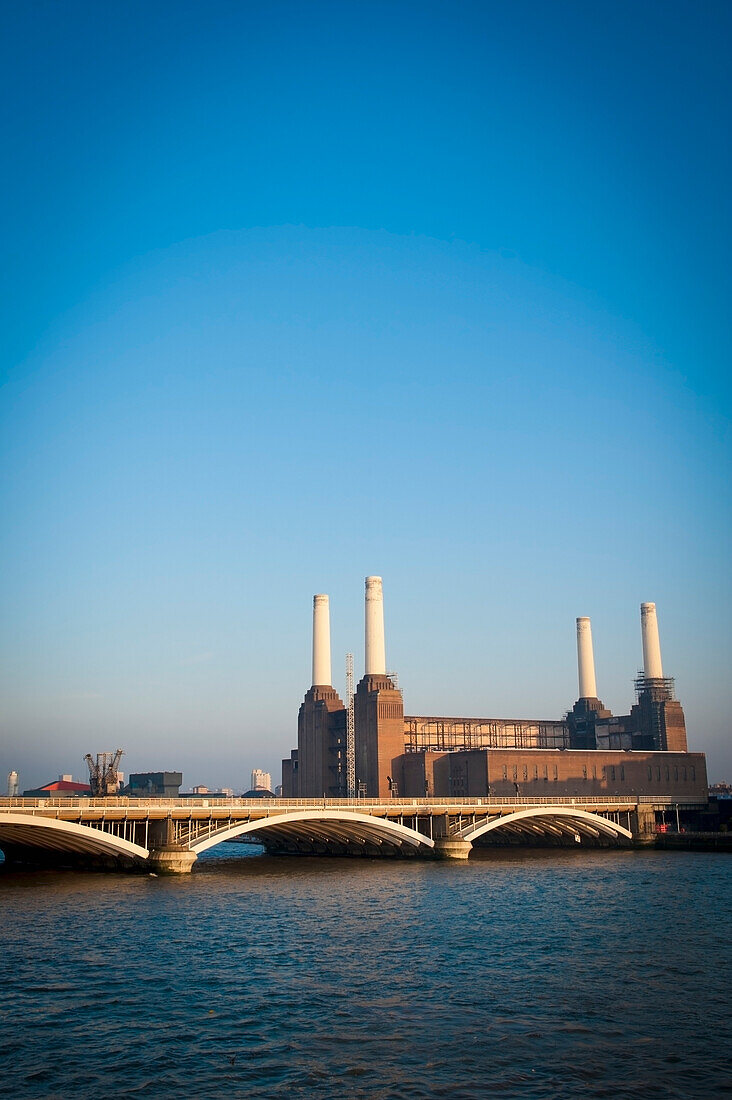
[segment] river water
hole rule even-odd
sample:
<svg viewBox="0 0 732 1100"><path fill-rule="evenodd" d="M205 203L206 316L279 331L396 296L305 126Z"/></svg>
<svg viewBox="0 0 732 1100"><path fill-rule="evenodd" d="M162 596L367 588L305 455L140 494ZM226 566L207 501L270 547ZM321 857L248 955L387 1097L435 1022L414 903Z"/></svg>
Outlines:
<svg viewBox="0 0 732 1100"><path fill-rule="evenodd" d="M732 1095L730 1004L732 858L717 853L507 849L475 853L467 863L267 857L251 846L224 844L202 856L192 875L178 878L0 869L0 1093L15 1098L189 1097L478 1098L689 1098Z"/></svg>

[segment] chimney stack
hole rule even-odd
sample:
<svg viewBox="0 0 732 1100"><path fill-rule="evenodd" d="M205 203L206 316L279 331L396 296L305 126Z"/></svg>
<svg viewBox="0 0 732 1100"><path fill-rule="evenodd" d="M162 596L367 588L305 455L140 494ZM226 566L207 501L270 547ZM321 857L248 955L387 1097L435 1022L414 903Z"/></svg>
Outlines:
<svg viewBox="0 0 732 1100"><path fill-rule="evenodd" d="M382 578L377 576L370 576L365 578L365 675L386 675L385 644L383 608L383 595Z"/></svg>
<svg viewBox="0 0 732 1100"><path fill-rule="evenodd" d="M592 699L597 698L597 693L591 627L591 620L587 617L578 617L576 621L578 665L579 695L580 699Z"/></svg>
<svg viewBox="0 0 732 1100"><path fill-rule="evenodd" d="M313 686L331 686L331 656L329 610L329 596L324 594L316 594L313 599L313 629L312 682Z"/></svg>
<svg viewBox="0 0 732 1100"><path fill-rule="evenodd" d="M655 603L641 603L641 617L643 660L643 671L645 679L662 679L663 675L658 626Z"/></svg>

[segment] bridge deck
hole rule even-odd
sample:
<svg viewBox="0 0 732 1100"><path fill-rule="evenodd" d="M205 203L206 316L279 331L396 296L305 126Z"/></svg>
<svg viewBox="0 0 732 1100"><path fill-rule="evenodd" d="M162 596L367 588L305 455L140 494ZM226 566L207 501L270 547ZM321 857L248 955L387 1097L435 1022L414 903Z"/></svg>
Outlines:
<svg viewBox="0 0 732 1100"><path fill-rule="evenodd" d="M0 811L39 812L53 816L59 811L70 811L73 815L91 819L97 816L114 817L162 818L266 816L298 809L334 809L381 816L450 815L480 813L503 810L513 811L535 806L574 806L599 811L629 811L640 805L648 808L706 804L707 798L688 796L682 799L659 795L568 797L523 797L519 795L507 797L417 798L375 799L279 799L256 799L207 797L183 798L128 798L116 797L94 798L18 798L0 797Z"/></svg>

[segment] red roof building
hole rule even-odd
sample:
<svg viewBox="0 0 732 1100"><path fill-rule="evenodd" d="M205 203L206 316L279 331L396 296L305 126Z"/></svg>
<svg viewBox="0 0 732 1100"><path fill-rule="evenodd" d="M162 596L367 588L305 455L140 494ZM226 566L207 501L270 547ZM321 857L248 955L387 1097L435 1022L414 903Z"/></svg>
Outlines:
<svg viewBox="0 0 732 1100"><path fill-rule="evenodd" d="M61 776L58 780L52 781L37 789L25 790L22 797L35 797L35 798L47 796L68 797L91 794L91 789L88 783L82 783L73 781Z"/></svg>

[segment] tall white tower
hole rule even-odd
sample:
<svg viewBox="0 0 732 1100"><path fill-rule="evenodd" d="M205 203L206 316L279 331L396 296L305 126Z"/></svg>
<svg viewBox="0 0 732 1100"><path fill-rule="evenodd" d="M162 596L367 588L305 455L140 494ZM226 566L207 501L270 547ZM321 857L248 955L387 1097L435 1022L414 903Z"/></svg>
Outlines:
<svg viewBox="0 0 732 1100"><path fill-rule="evenodd" d="M331 686L331 656L329 606L329 596L324 594L316 594L313 598L313 642L312 665L312 686Z"/></svg>
<svg viewBox="0 0 732 1100"><path fill-rule="evenodd" d="M578 617L576 621L578 664L579 698L597 698L597 692L591 626L591 620L587 617Z"/></svg>
<svg viewBox="0 0 732 1100"><path fill-rule="evenodd" d="M646 679L663 679L663 674L657 616L655 603L646 602L641 604L641 620L643 659L643 671Z"/></svg>
<svg viewBox="0 0 732 1100"><path fill-rule="evenodd" d="M365 578L365 675L386 675L386 670L382 578L377 576L370 576Z"/></svg>

